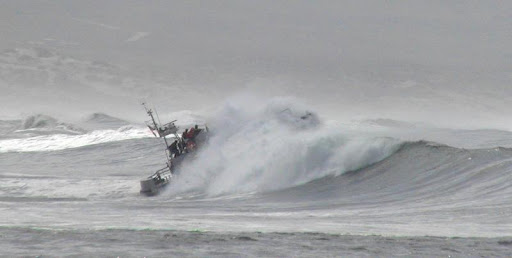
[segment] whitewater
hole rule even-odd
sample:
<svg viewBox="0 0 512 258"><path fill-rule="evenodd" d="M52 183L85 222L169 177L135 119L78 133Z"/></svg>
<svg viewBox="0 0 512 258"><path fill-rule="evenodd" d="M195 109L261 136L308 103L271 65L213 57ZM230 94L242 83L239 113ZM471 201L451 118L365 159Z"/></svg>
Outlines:
<svg viewBox="0 0 512 258"><path fill-rule="evenodd" d="M208 123L212 134L208 143L193 159L186 160L169 186L158 196L149 198L139 194L139 180L165 165L164 145L141 123L129 122L99 113L73 125L45 115L33 115L20 120L3 120L0 141L0 194L1 210L2 254L30 256L43 254L53 256L82 255L90 251L108 256L241 256L310 256L415 255L506 256L510 254L512 222L509 215L512 211L511 193L512 165L511 133L504 131L459 130L423 127L382 119L344 123L327 120L295 98L254 99L243 95L228 100L212 115L203 117L188 111L174 112L182 129L197 123ZM471 142L466 141L468 134L474 135Z"/></svg>

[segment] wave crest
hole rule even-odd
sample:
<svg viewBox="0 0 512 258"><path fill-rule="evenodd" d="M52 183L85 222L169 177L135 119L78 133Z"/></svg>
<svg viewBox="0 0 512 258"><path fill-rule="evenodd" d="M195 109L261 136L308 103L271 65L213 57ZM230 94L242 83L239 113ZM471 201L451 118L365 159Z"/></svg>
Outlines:
<svg viewBox="0 0 512 258"><path fill-rule="evenodd" d="M20 133L27 132L31 135L38 134L78 134L85 133L85 130L74 125L58 121L58 120L50 116L42 114L37 114L29 116L22 120L20 129L15 132Z"/></svg>

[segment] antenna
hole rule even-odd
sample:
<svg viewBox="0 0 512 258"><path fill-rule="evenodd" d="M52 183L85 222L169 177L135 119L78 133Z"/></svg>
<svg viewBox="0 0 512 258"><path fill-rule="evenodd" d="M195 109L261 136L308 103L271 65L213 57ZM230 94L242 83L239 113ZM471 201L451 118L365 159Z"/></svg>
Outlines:
<svg viewBox="0 0 512 258"><path fill-rule="evenodd" d="M155 113L157 117L159 124L161 124L161 122L157 111L155 107Z"/></svg>
<svg viewBox="0 0 512 258"><path fill-rule="evenodd" d="M168 164L171 164L171 160L169 156L168 149L169 145L166 138L165 139L165 134L161 134L161 129L160 131L159 125L155 120L153 115L153 111L152 110L147 108L146 103L142 102L142 104L144 107L148 115L151 117L154 127L157 131L160 137L164 139L166 157L167 161L168 159ZM156 114L160 124L161 124L158 115L158 113L156 113L156 108L155 111ZM172 166L168 165L170 172L172 173L171 167Z"/></svg>

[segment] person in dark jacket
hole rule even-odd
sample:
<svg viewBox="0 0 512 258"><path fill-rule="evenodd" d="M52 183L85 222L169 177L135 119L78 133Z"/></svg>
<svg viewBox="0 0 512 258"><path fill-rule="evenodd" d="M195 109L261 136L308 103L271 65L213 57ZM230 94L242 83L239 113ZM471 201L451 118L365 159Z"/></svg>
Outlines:
<svg viewBox="0 0 512 258"><path fill-rule="evenodd" d="M180 155L180 152L178 146L178 142L176 139L168 148L170 152L170 156L172 157L176 157Z"/></svg>
<svg viewBox="0 0 512 258"><path fill-rule="evenodd" d="M197 123L194 128L194 138L196 136L200 133L202 129L199 129Z"/></svg>

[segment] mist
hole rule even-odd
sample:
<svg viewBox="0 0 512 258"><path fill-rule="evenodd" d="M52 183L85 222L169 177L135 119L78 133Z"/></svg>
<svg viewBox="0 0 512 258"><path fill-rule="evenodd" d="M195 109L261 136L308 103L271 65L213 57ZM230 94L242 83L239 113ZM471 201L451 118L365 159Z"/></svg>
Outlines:
<svg viewBox="0 0 512 258"><path fill-rule="evenodd" d="M139 105L140 101L150 101L162 114L187 110L203 112L218 108L227 99L241 91L262 95L268 98L276 96L294 96L314 107L323 118L343 121L385 118L461 128L485 128L512 129L512 120L509 116L512 72L512 36L511 3L494 1L417 1L399 2L377 1L185 1L4 1L0 10L0 30L2 34L0 62L1 117L18 117L34 113L45 113L69 119L81 117L94 112L102 112L125 119L142 120L145 114Z"/></svg>

